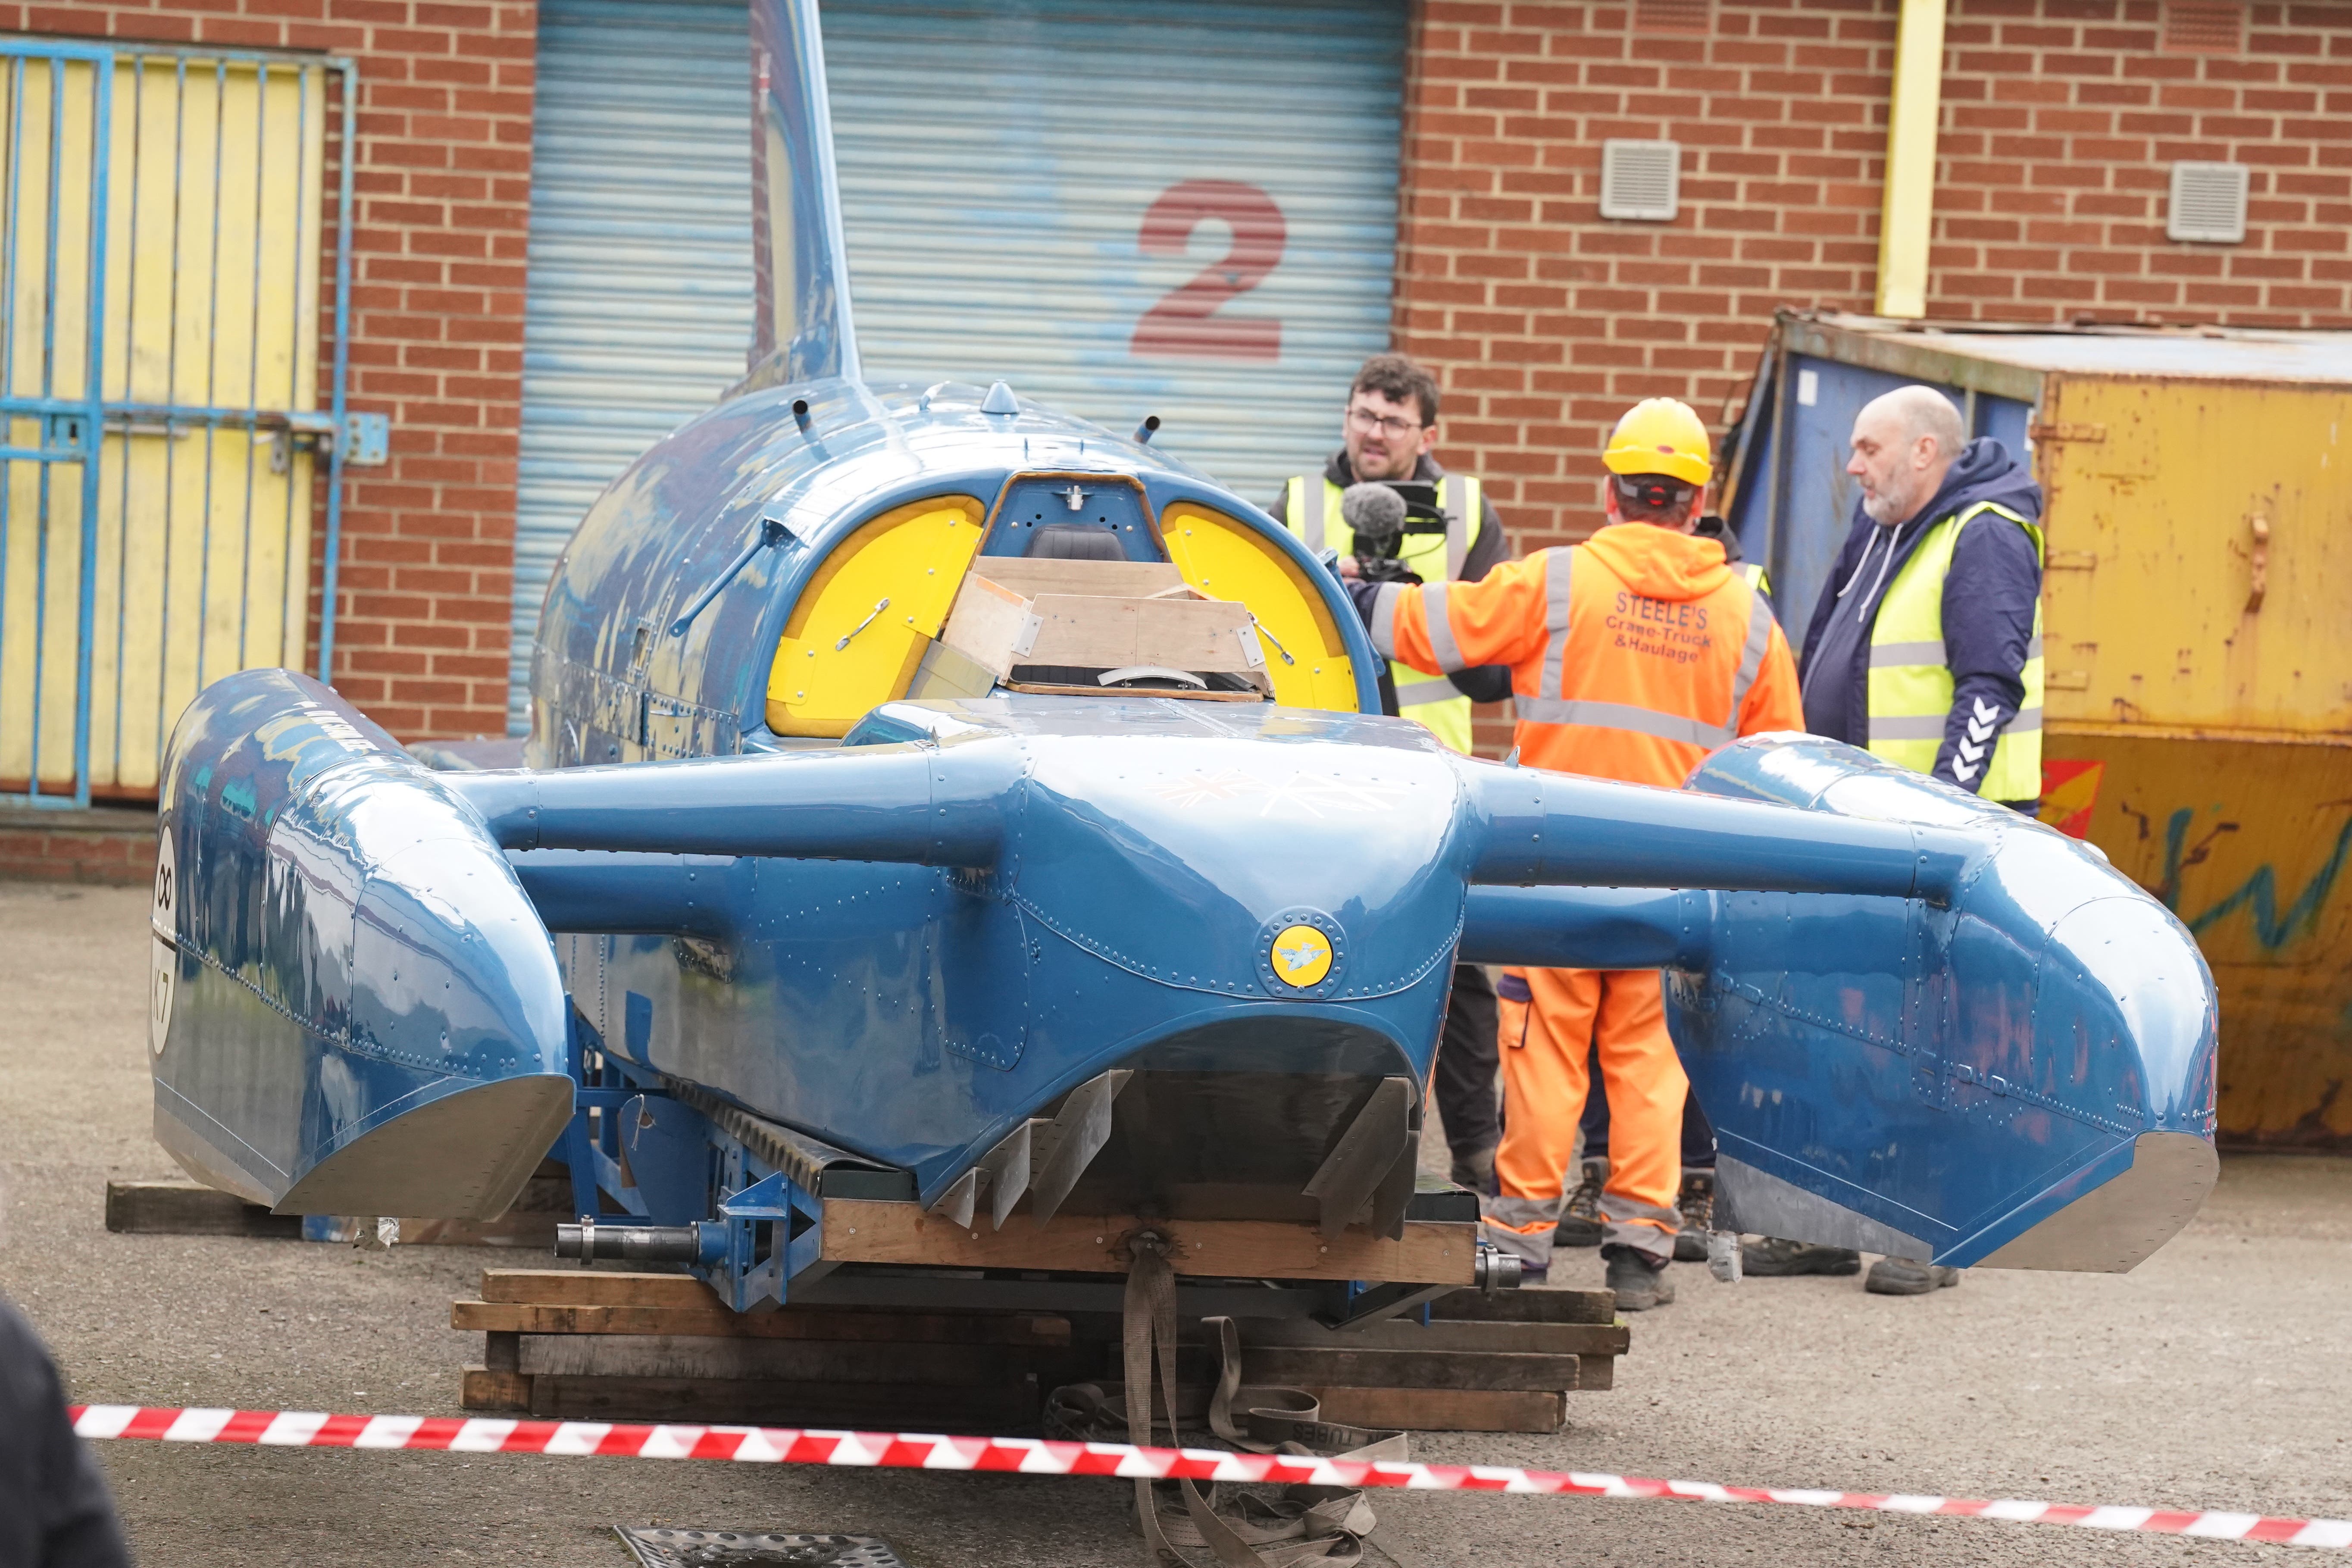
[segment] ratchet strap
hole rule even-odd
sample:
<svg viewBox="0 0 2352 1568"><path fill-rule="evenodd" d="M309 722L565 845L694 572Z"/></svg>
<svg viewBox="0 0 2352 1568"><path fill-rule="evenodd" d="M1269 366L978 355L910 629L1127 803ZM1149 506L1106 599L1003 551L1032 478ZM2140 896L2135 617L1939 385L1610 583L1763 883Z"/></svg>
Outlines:
<svg viewBox="0 0 2352 1568"><path fill-rule="evenodd" d="M1207 1549L1218 1568L1352 1568L1363 1560L1362 1543L1377 1522L1361 1489L1286 1485L1273 1498L1244 1492L1222 1511L1213 1483L1205 1496L1189 1478L1173 1483L1136 1480L1136 1508L1150 1568L1172 1562L1191 1568L1203 1566L1181 1548ZM1150 1443L1153 1437L1152 1375L1156 1360L1167 1434L1177 1441L1181 1420L1200 1415L1197 1396L1189 1409L1181 1402L1176 1378L1175 1280L1161 1237L1147 1233L1135 1240L1123 1305L1123 1385L1080 1384L1056 1389L1048 1398L1045 1422L1049 1436L1068 1440ZM1406 1435L1321 1421L1318 1401L1301 1388L1241 1384L1238 1332L1232 1318L1209 1318L1219 1335L1220 1372L1204 1415L1216 1436L1234 1447L1257 1452L1317 1453L1365 1460L1406 1459Z"/></svg>

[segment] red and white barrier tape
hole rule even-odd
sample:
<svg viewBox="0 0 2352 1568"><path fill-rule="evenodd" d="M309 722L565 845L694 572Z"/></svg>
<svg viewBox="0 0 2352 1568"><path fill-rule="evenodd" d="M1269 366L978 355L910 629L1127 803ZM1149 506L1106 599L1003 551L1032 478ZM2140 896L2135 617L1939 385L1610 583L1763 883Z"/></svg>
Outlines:
<svg viewBox="0 0 2352 1568"><path fill-rule="evenodd" d="M1259 1482L1780 1504L2076 1525L2095 1529L2352 1550L2352 1521L2269 1517L2252 1514L1747 1487L1504 1467L1383 1462L1037 1440L727 1426L670 1426L94 1405L72 1408L75 1429L83 1437L279 1446L714 1460L1054 1475Z"/></svg>

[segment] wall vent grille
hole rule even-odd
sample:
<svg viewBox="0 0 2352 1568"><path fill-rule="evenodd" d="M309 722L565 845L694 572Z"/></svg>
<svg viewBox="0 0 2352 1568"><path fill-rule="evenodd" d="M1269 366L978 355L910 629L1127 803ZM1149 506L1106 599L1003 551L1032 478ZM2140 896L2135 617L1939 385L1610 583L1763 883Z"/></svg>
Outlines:
<svg viewBox="0 0 2352 1568"><path fill-rule="evenodd" d="M1644 33L1704 33L1711 30L1713 0L1636 0L1633 16L1635 31Z"/></svg>
<svg viewBox="0 0 2352 1568"><path fill-rule="evenodd" d="M1680 146L1673 141L1604 140L1600 213L1604 219L1669 222L1677 215Z"/></svg>
<svg viewBox="0 0 2352 1568"><path fill-rule="evenodd" d="M2167 0L2164 6L2162 46L2168 52L2242 53L2246 6L2242 0Z"/></svg>
<svg viewBox="0 0 2352 1568"><path fill-rule="evenodd" d="M2167 232L2173 241L2221 244L2239 244L2245 239L2249 184L2249 166L2233 163L2179 162L2172 164Z"/></svg>

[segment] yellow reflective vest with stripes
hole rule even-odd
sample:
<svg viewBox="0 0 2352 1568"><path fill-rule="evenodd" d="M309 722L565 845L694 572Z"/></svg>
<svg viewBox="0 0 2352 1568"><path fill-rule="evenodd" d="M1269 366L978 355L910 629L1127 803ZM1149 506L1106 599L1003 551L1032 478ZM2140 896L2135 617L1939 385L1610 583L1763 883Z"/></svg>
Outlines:
<svg viewBox="0 0 2352 1568"><path fill-rule="evenodd" d="M1898 572L1882 601L1873 630L1868 668L1868 751L1926 773L1934 771L1956 692L1944 642L1942 610L1944 587L1961 531L1988 512L2021 527L2032 539L2039 562L2044 554L2044 534L2034 521L1997 503L1980 502L1932 527ZM2037 597L2032 637L2021 678L2024 688L2020 710L2005 728L1999 726L1997 710L1966 716L1952 767L1957 779L1990 801L2027 801L2041 795L2041 736L2044 691L2042 608Z"/></svg>
<svg viewBox="0 0 2352 1568"><path fill-rule="evenodd" d="M1457 582L1483 516L1482 486L1475 477L1447 475L1437 480L1437 504L1448 518L1445 533L1406 533L1400 550L1400 560L1425 582ZM1473 704L1445 676L1431 677L1391 660L1390 669L1402 715L1422 721L1446 745L1466 755L1472 749ZM1291 478L1285 500L1286 525L1314 554L1331 548L1343 556L1353 554L1353 535L1341 511L1342 487L1320 475ZM1307 504L1319 487L1320 505Z"/></svg>

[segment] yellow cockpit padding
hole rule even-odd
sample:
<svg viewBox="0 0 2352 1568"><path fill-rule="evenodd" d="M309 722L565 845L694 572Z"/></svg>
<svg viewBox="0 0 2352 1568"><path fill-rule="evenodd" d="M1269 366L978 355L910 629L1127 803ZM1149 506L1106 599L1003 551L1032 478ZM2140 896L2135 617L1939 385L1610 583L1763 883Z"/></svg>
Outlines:
<svg viewBox="0 0 2352 1568"><path fill-rule="evenodd" d="M1354 671L1333 618L1306 573L1275 543L1236 520L1194 502L1175 502L1163 510L1160 522L1171 558L1189 584L1207 597L1241 601L1256 619L1276 702L1290 706L1353 712L1360 708ZM1295 662L1285 662L1285 649Z"/></svg>
<svg viewBox="0 0 2352 1568"><path fill-rule="evenodd" d="M984 504L969 496L946 496L903 505L872 519L836 545L796 602L780 643L767 686L766 718L771 730L781 736L840 737L877 705L904 695L929 643L938 634L982 538Z"/></svg>

